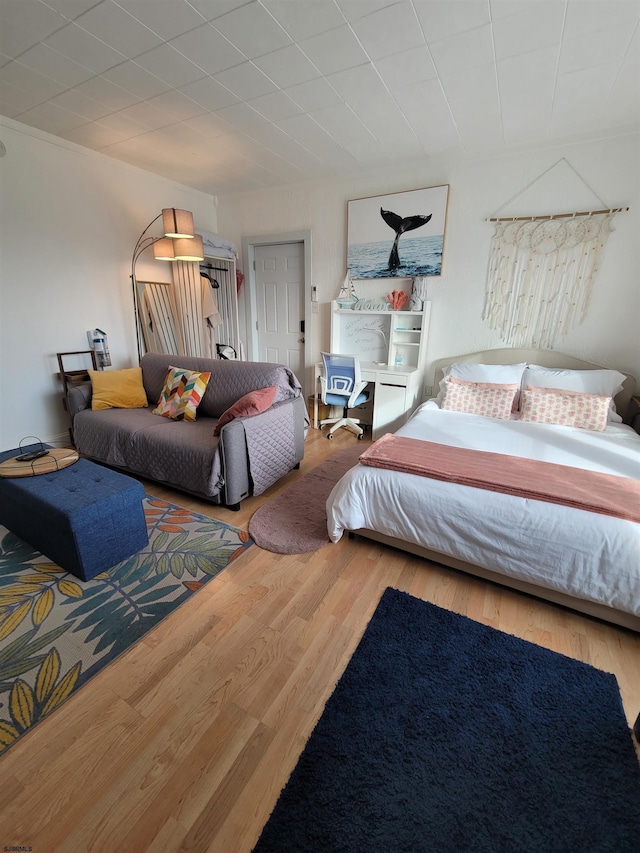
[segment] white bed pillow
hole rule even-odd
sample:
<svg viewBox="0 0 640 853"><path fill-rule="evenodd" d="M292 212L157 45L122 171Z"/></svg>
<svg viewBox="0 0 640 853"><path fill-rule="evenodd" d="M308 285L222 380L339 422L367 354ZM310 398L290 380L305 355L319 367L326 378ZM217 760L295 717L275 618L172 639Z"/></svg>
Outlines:
<svg viewBox="0 0 640 853"><path fill-rule="evenodd" d="M527 362L503 365L495 364L483 364L467 362L457 362L446 367L443 372L443 378L439 385L439 392L436 398L437 403L441 408L446 390L446 380L449 376L469 382L502 385L516 384L520 387ZM513 406L515 412L519 402L519 391L515 396Z"/></svg>
<svg viewBox="0 0 640 853"><path fill-rule="evenodd" d="M543 388L548 388L594 395L613 397L622 390L622 383L626 377L618 371L607 369L577 370L554 368L548 368L533 364L529 364L526 368L522 382L522 387ZM616 413L615 406L612 399L610 404L609 415L609 422L621 422L622 418Z"/></svg>

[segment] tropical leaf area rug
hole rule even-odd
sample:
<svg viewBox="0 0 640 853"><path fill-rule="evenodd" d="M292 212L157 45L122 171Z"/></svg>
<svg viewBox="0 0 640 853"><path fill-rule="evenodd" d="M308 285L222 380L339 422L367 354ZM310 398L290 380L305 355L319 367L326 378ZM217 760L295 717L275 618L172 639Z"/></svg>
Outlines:
<svg viewBox="0 0 640 853"><path fill-rule="evenodd" d="M624 715L616 677L389 588L384 594L373 617L308 742L253 853L296 851L363 853L490 851L494 853L587 853L629 853L640 850L640 769Z"/></svg>
<svg viewBox="0 0 640 853"><path fill-rule="evenodd" d="M207 583L253 543L246 532L152 497L143 500L150 542L145 549L89 581L80 581L57 566L16 536L0 526L0 753L9 747L96 674Z"/></svg>

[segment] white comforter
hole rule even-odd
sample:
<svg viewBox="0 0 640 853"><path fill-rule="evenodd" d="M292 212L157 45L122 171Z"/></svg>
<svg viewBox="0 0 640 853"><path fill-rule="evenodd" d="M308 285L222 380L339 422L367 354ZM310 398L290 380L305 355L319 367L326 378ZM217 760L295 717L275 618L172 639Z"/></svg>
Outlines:
<svg viewBox="0 0 640 853"><path fill-rule="evenodd" d="M345 530L369 529L420 545L496 572L640 616L640 525L622 519L553 504L357 464L336 484L327 501L328 532L333 543L338 541ZM603 433L571 428L493 419L442 410L433 401L423 404L397 434L440 443L524 457L640 479L640 437L629 427L611 423Z"/></svg>

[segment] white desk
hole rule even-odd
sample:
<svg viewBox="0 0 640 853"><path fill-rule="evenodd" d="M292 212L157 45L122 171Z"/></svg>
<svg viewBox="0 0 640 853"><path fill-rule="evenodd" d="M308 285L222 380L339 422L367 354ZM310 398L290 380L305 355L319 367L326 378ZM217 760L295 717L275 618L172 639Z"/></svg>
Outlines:
<svg viewBox="0 0 640 853"><path fill-rule="evenodd" d="M403 425L420 401L422 371L416 367L398 367L373 363L361 362L361 377L373 386L373 410L372 437L375 441L387 432L393 432ZM319 380L323 370L323 363L315 363L314 378L314 396L313 427L318 429L318 390Z"/></svg>

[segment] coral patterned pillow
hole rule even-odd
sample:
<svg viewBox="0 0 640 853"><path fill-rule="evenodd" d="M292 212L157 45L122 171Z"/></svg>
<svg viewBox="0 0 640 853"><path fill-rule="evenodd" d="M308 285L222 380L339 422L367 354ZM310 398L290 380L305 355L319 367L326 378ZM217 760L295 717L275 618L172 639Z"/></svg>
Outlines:
<svg viewBox="0 0 640 853"><path fill-rule="evenodd" d="M521 393L521 420L524 421L575 427L597 431L602 431L606 429L611 401L611 397L549 388L534 388L527 386Z"/></svg>
<svg viewBox="0 0 640 853"><path fill-rule="evenodd" d="M449 376L445 381L445 394L442 404L442 409L475 414L498 419L510 419L513 403L519 388L519 384L500 384L472 382Z"/></svg>
<svg viewBox="0 0 640 853"><path fill-rule="evenodd" d="M170 366L158 403L153 413L170 419L179 420L196 421L196 410L203 396L210 378L211 372L197 372Z"/></svg>

